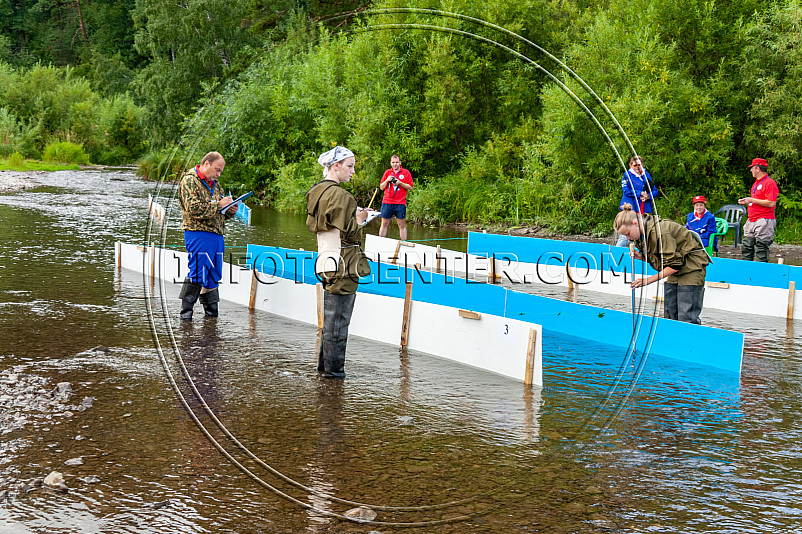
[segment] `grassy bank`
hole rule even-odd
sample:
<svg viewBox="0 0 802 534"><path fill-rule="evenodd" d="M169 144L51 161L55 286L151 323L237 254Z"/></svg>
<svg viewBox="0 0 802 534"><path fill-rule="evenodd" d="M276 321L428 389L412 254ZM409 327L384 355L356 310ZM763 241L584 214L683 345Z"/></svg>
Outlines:
<svg viewBox="0 0 802 534"><path fill-rule="evenodd" d="M44 171L48 172L66 170L78 170L80 167L76 164L47 163L42 161L25 159L21 160L13 158L0 158L0 170L4 171L7 170L20 172L37 171Z"/></svg>

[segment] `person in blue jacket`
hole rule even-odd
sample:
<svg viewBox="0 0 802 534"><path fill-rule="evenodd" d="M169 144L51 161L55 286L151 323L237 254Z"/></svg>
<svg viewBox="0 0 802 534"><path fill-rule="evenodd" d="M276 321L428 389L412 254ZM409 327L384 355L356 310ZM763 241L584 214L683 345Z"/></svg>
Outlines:
<svg viewBox="0 0 802 534"><path fill-rule="evenodd" d="M629 204L635 212L643 214L651 213L655 210L653 200L659 193L655 185L649 172L645 170L641 156L633 156L629 161L630 168L623 174L621 183L622 191L622 198L619 206L621 210L625 204ZM627 246L627 240L626 236L619 235L617 246Z"/></svg>
<svg viewBox="0 0 802 534"><path fill-rule="evenodd" d="M693 205L694 211L687 215L686 228L695 232L701 237L702 243L706 248L709 244L710 236L716 232L716 221L714 216L706 208L706 198L700 195L693 198ZM717 250L717 235L714 239L714 249Z"/></svg>

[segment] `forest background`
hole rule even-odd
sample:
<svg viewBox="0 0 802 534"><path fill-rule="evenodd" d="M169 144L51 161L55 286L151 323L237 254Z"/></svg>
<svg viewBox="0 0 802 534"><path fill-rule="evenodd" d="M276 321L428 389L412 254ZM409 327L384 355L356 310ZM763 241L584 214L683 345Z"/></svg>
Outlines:
<svg viewBox="0 0 802 534"><path fill-rule="evenodd" d="M315 157L338 143L357 153L357 173L349 187L363 206L368 203L392 154L398 153L417 181L408 201L410 219L440 224L460 222L540 225L556 233L608 234L619 203L621 174L633 151L599 102L611 111L652 175L662 195L657 207L663 216L683 220L694 195L704 194L712 209L747 195L753 178L746 168L753 157L765 157L780 188L777 241L802 243L802 11L799 0L720 2L705 0L528 0L492 2L472 0L385 1L335 0L0 0L0 156L111 164L139 162L140 173L156 179L171 178L181 160L193 161L211 148L226 157L225 185L236 192L253 189L261 201L284 211L302 212L305 189L322 177ZM428 12L399 12L398 8L433 9L475 17L524 37L529 43L487 25ZM597 102L561 64L571 68L599 96ZM586 111L569 95L569 89L586 105ZM609 142L590 114L609 132Z"/></svg>

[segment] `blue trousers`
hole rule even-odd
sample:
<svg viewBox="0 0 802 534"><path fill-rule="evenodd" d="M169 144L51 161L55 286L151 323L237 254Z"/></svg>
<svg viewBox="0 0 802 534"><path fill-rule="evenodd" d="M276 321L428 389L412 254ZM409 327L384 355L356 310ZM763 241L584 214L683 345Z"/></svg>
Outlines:
<svg viewBox="0 0 802 534"><path fill-rule="evenodd" d="M189 272L187 277L191 282L199 284L208 289L215 289L222 279L222 273L224 258L224 240L223 236L215 233L199 231L185 231L184 235L186 248L189 254L188 263Z"/></svg>

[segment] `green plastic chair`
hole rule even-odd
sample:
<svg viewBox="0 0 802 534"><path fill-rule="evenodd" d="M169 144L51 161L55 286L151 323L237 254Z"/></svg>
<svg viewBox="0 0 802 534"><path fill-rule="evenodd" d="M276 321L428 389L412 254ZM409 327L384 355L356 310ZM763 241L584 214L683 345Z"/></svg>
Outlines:
<svg viewBox="0 0 802 534"><path fill-rule="evenodd" d="M726 235L729 229L729 224L727 220L723 218L716 217L716 232L710 235L709 241L709 245L705 249L707 250L708 254L712 256L714 252L713 247L717 235L722 237ZM717 258L718 256L718 251L714 251Z"/></svg>

